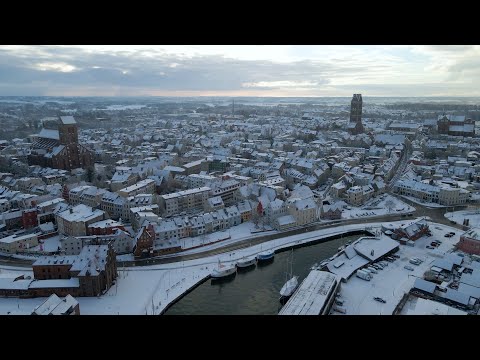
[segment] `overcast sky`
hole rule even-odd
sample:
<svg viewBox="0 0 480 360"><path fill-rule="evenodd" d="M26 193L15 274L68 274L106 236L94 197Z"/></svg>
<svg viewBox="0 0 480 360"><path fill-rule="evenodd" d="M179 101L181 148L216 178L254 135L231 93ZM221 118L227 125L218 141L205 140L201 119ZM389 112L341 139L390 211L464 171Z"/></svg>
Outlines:
<svg viewBox="0 0 480 360"><path fill-rule="evenodd" d="M65 96L302 96L350 96L354 93L361 93L367 96L480 96L480 46L343 46L286 46L207 45L183 46L129 46L125 45L65 46L11 46L0 46L0 95Z"/></svg>

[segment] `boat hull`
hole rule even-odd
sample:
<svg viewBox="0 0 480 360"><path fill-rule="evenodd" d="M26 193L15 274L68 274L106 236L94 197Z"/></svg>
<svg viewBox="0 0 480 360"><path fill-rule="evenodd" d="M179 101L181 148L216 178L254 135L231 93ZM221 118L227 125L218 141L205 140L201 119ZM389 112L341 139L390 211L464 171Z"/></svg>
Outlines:
<svg viewBox="0 0 480 360"><path fill-rule="evenodd" d="M270 252L272 253L263 253L257 255L257 261L268 261L273 259L275 254L273 253L275 252Z"/></svg>
<svg viewBox="0 0 480 360"><path fill-rule="evenodd" d="M241 261L237 262L236 266L239 268L246 268L255 265L256 261L256 258L253 258L249 260Z"/></svg>
<svg viewBox="0 0 480 360"><path fill-rule="evenodd" d="M215 279L229 277L227 276L231 276L236 273L236 268L234 267L231 268L218 270L219 269L214 270L211 274L211 277Z"/></svg>
<svg viewBox="0 0 480 360"><path fill-rule="evenodd" d="M293 278L286 282L280 291L280 295L287 298L291 296L295 291L298 287L298 276L294 276Z"/></svg>

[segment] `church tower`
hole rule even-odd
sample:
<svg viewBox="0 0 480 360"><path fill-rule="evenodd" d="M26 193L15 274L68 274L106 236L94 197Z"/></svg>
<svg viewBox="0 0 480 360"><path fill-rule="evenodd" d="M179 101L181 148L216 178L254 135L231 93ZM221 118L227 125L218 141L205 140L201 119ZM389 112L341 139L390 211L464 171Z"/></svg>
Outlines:
<svg viewBox="0 0 480 360"><path fill-rule="evenodd" d="M363 125L361 121L362 115L362 107L363 103L361 94L354 94L351 101L350 122L348 127L349 131L353 134L359 134L364 132Z"/></svg>

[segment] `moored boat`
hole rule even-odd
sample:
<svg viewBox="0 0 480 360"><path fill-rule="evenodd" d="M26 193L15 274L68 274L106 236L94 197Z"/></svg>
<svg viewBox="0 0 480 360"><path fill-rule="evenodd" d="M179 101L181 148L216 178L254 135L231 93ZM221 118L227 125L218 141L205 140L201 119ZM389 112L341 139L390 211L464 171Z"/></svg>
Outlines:
<svg viewBox="0 0 480 360"><path fill-rule="evenodd" d="M256 257L254 256L250 256L252 257L245 257L237 261L236 266L240 268L245 268L254 265L256 262Z"/></svg>
<svg viewBox="0 0 480 360"><path fill-rule="evenodd" d="M281 298L280 299L281 302L288 299L295 291L298 287L299 283L298 282L298 276L294 275L293 274L293 248L292 250L290 258L290 260L287 256L287 270L285 274L286 276L286 281L280 291Z"/></svg>
<svg viewBox="0 0 480 360"><path fill-rule="evenodd" d="M232 265L227 265L221 264L220 259L218 265L211 273L211 277L214 278L221 278L226 277L232 275L236 273L236 266Z"/></svg>
<svg viewBox="0 0 480 360"><path fill-rule="evenodd" d="M292 278L285 283L280 291L280 295L283 297L289 297L294 293L298 286L298 276L293 276Z"/></svg>
<svg viewBox="0 0 480 360"><path fill-rule="evenodd" d="M269 251L264 251L257 254L256 259L259 261L265 261L273 259L275 254L274 250L267 250Z"/></svg>

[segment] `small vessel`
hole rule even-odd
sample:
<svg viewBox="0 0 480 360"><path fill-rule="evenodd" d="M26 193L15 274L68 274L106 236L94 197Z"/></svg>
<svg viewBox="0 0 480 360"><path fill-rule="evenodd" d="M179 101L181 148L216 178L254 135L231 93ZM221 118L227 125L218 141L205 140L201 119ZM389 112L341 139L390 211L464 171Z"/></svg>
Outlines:
<svg viewBox="0 0 480 360"><path fill-rule="evenodd" d="M286 280L287 280L283 286L280 291L280 295L281 295L280 301L284 300L288 298L294 293L298 286L298 276L294 275L293 274L293 250L292 250L290 262L288 258L287 259L287 263Z"/></svg>
<svg viewBox="0 0 480 360"><path fill-rule="evenodd" d="M265 251L258 253L256 257L258 261L264 261L273 259L275 254L274 250L268 250L266 251Z"/></svg>
<svg viewBox="0 0 480 360"><path fill-rule="evenodd" d="M244 257L241 259L237 261L236 266L239 268L245 268L254 265L256 262L256 258L255 256L251 256L249 257Z"/></svg>
<svg viewBox="0 0 480 360"><path fill-rule="evenodd" d="M213 278L221 278L226 277L232 275L236 273L236 266L232 265L226 265L222 264L219 259L218 266L212 271L211 276Z"/></svg>
<svg viewBox="0 0 480 360"><path fill-rule="evenodd" d="M293 276L285 283L280 291L280 295L285 298L289 297L294 293L298 286L298 276L294 275L296 276Z"/></svg>

